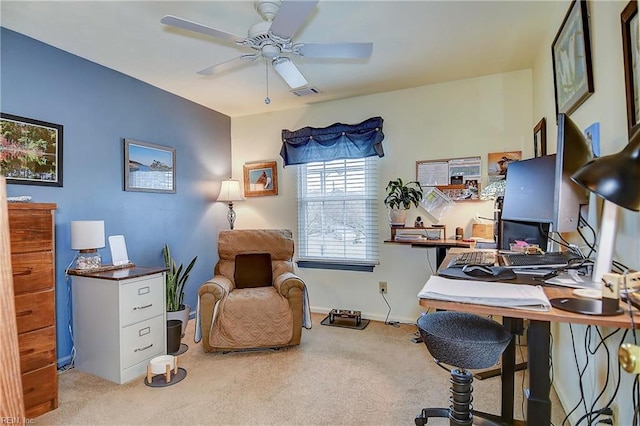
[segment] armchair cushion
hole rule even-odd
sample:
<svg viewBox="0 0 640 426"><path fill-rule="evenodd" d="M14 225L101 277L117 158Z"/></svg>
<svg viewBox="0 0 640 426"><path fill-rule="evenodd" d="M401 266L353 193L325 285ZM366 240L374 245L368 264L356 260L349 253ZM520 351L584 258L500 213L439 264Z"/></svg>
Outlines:
<svg viewBox="0 0 640 426"><path fill-rule="evenodd" d="M273 281L272 272L272 261L270 253L252 253L248 254L239 254L235 256L235 269L234 274L235 288L239 289L260 287L267 286L271 286Z"/></svg>

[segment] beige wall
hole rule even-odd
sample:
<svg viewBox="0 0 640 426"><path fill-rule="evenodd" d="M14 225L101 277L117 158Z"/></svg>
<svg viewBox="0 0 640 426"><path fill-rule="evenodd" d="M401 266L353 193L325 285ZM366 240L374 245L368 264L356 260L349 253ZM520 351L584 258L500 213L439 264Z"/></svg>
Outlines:
<svg viewBox="0 0 640 426"><path fill-rule="evenodd" d="M388 281L391 310L390 319L413 322L421 312L416 295L435 266L435 253L431 250L414 249L381 243L389 234L383 202L385 182L399 176L406 179L415 177L415 161L477 155L483 157L483 182L486 183L486 153L522 149L524 159L532 156L532 127L542 117L547 117L548 152L555 153L556 133L551 56L551 45L570 3L559 0L550 21L550 28L531 70L527 70L313 105L303 108L232 119L232 168L234 177L242 181L242 166L245 162L277 160L279 165L279 196L248 198L246 202L237 204L237 228L270 227L287 227L297 233L296 204L296 173L294 167L282 168L282 160L279 156L281 129L293 130L306 126L324 127L335 122L356 123L372 116L383 116L386 157L379 159L380 216L380 265L371 273L300 269L299 273L308 285L312 309L323 313L332 308L360 309L366 318L384 320L388 309L378 290L378 281ZM583 129L597 120L601 127L601 149L604 154L617 153L627 142L625 98L620 25L620 14L627 2L590 1L595 93L570 117ZM566 409L571 409L579 400L578 382L568 326L553 324L554 385ZM635 269L640 269L640 215L624 211L621 215L615 257ZM492 202L459 203L441 222L446 224L451 235L456 226L463 226L468 236L473 216L492 216ZM604 382L607 361L600 354L583 379L587 399L593 400ZM617 401L620 424L631 424L632 406L630 396L631 376L623 374L623 383ZM578 347L582 348L585 326L573 326ZM610 366L617 372L616 354L618 337L609 346L612 355ZM592 196L590 222L597 226L596 201ZM412 223L416 215L428 216L420 209L411 209L408 220ZM573 413L573 423L582 415Z"/></svg>
<svg viewBox="0 0 640 426"><path fill-rule="evenodd" d="M242 179L242 165L246 162L278 159L279 167L279 196L251 198L237 205L237 228L286 227L297 232L296 197L296 167L282 168L282 160L279 156L281 129L295 130L305 126L325 127L336 122L356 123L373 116L384 117L385 157L378 159L380 201L379 205L380 263L372 273L302 269L298 271L308 286L312 309L323 312L336 308L361 310L366 318L384 320L389 309L378 292L378 281L388 281L388 300L392 308L390 319L413 323L421 312L416 296L435 266L435 252L431 249L418 249L381 243L390 236L383 200L386 183L393 178L415 179L415 161L470 156L482 156L485 181L487 152L522 150L525 158L532 156L532 78L530 70L521 71L313 105L309 107L232 119L232 169L235 178ZM447 225L448 234L453 236L456 226L465 227L465 235L470 235L472 220L476 215L493 217L493 202L467 202L458 204L441 222ZM409 212L408 223L413 223L416 215L427 216L424 210L415 208Z"/></svg>
<svg viewBox="0 0 640 426"><path fill-rule="evenodd" d="M628 1L589 1L592 55L595 93L570 116L583 129L595 122L600 122L601 152L606 155L617 152L627 143L626 110L620 15ZM560 2L552 19L555 23L537 57L533 71L533 100L534 120L546 115L548 125L547 130L550 152L555 152L556 136L553 76L550 46L569 6L569 2ZM579 400L578 378L571 341L571 331L568 325L552 324L554 338L553 354L554 364L554 385L565 408L571 409ZM639 241L640 215L625 210L620 217L614 258L635 269L640 268L640 249ZM592 359L583 379L587 401L593 401L605 382L607 361L605 352L601 350L595 361ZM618 425L632 424L631 376L623 372L623 380L616 403L620 415ZM586 327L577 325L573 327L580 366L585 366L583 345ZM611 355L610 364L613 376L617 377L617 349L621 334L614 337L608 345ZM589 221L597 227L598 219L595 197L591 198ZM611 382L602 400L608 401L613 389ZM583 413L576 413L571 417L574 424ZM597 333L593 330L593 347L597 342ZM604 329L603 335L613 330Z"/></svg>

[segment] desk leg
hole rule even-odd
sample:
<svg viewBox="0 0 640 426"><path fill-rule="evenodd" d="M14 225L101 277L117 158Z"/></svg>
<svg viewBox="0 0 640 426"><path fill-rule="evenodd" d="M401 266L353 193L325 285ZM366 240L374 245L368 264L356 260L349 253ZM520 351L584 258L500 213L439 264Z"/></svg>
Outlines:
<svg viewBox="0 0 640 426"><path fill-rule="evenodd" d="M512 424L514 417L514 389L516 362L516 341L515 337L521 328L522 320L513 318L503 317L503 327L513 335L512 339L502 354L501 391L502 395L501 408L501 419L504 424Z"/></svg>
<svg viewBox="0 0 640 426"><path fill-rule="evenodd" d="M449 248L440 246L435 246L436 252L436 257L438 268L442 265L447 254L448 249Z"/></svg>
<svg viewBox="0 0 640 426"><path fill-rule="evenodd" d="M545 321L532 320L529 324L528 331L528 349L529 383L530 393L528 398L527 417L527 424L532 425L549 425L551 421L550 380L549 367L550 345L550 323Z"/></svg>

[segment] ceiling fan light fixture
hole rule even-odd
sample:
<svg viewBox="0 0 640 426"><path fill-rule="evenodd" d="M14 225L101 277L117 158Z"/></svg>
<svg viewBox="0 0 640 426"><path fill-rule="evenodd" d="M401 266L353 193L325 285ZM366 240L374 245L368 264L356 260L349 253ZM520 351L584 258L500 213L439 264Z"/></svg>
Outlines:
<svg viewBox="0 0 640 426"><path fill-rule="evenodd" d="M273 66L276 71L286 82L292 89L296 89L304 86L308 84L307 80L305 78L302 74L289 58L284 57L280 57L272 61Z"/></svg>

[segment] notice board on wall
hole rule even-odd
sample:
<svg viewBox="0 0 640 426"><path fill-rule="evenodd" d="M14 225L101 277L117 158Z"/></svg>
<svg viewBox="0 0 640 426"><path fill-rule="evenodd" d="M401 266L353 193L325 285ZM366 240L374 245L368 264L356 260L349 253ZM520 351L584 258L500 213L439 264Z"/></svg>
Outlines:
<svg viewBox="0 0 640 426"><path fill-rule="evenodd" d="M481 156L468 157L434 160L426 160L416 161L416 180L424 187L436 187L448 196L454 201L475 200L479 199L480 186L482 170Z"/></svg>

